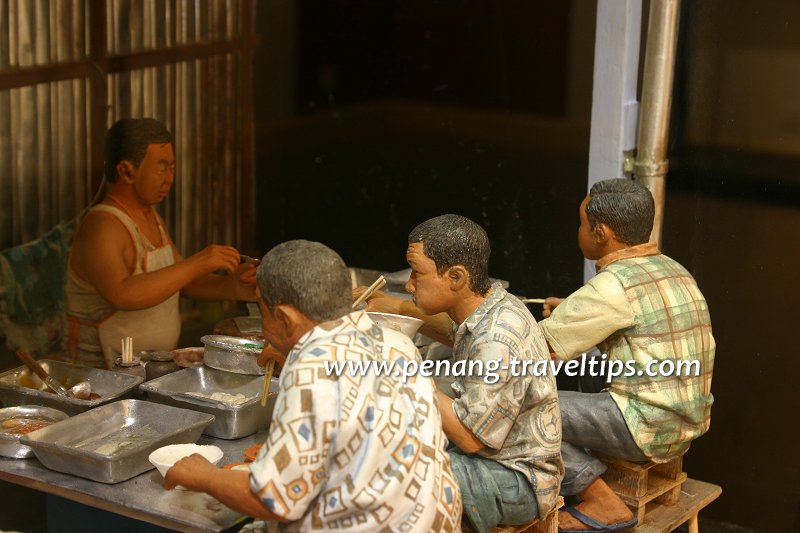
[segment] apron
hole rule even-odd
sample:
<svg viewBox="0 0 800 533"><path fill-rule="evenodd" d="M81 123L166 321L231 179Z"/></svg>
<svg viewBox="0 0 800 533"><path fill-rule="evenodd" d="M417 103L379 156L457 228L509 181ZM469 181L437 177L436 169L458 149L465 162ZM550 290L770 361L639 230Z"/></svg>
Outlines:
<svg viewBox="0 0 800 533"><path fill-rule="evenodd" d="M67 294L67 317L70 323L69 350L73 362L89 366L103 366L109 370L121 352L121 340L128 336L133 338L134 353L144 350L170 351L176 348L181 328L178 291L160 304L149 308L130 311L116 310L98 294L92 285L81 279L68 267ZM136 248L136 256L133 275L159 270L175 263L172 247L164 229L159 225L163 246L156 248L141 233L133 220L124 212L116 207L100 204L91 209L114 215L123 223L129 232Z"/></svg>

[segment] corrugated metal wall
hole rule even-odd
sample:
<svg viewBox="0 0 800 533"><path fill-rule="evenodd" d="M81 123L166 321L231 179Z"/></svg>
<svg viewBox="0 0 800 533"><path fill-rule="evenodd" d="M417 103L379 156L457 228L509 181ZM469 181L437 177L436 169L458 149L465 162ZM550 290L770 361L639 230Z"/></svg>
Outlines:
<svg viewBox="0 0 800 533"><path fill-rule="evenodd" d="M58 223L76 216L92 199L99 176L92 174L93 158L102 157L102 146L95 146L98 135L91 130L95 113L104 113L103 129L122 117L153 117L164 122L176 137L177 181L162 210L181 252L188 255L213 242L244 246L241 217L242 191L252 196L252 166L243 164L243 146L252 146L252 116L242 104L243 83L251 83L241 70L253 67L244 57L241 35L253 35L254 3L235 0L107 0L100 10L104 12L105 28L91 27L97 19L97 2L45 0L0 0L0 249L34 239ZM57 81L15 87L14 76L19 70L38 66L44 78ZM105 50L92 54L89 46L97 31L105 33ZM92 105L92 87L105 99L105 106ZM89 78L101 71L104 83L92 85ZM51 69L59 62L66 73Z"/></svg>

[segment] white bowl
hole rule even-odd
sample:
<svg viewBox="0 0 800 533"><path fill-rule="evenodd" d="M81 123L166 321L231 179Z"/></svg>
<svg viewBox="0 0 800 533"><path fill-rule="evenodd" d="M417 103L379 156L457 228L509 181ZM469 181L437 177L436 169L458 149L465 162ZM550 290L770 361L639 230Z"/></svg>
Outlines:
<svg viewBox="0 0 800 533"><path fill-rule="evenodd" d="M390 328L401 332L412 339L419 329L424 324L423 320L407 316L387 313L373 312L367 312L368 316L378 325Z"/></svg>
<svg viewBox="0 0 800 533"><path fill-rule="evenodd" d="M213 464L217 464L223 456L223 452L219 447L211 445L183 444L175 444L162 447L155 450L148 457L149 461L156 467L163 477L173 465L181 459L196 453L200 454Z"/></svg>

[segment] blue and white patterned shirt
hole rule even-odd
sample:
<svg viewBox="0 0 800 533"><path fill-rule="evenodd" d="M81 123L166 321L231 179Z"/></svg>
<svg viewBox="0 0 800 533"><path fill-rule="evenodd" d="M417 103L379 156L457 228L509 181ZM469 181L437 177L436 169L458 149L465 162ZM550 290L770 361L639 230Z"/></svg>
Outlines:
<svg viewBox="0 0 800 533"><path fill-rule="evenodd" d="M343 529L350 531L398 531L419 532L460 531L461 501L457 484L452 474L433 381L429 378L414 376L405 383L398 377L370 371L362 375L328 375L324 361L400 361L414 359L420 364L420 356L410 339L398 332L377 326L364 312L359 311L317 326L301 338L288 357L280 378L280 388L267 441L251 467L251 489L272 512L290 521L280 527L285 531L325 531Z"/></svg>

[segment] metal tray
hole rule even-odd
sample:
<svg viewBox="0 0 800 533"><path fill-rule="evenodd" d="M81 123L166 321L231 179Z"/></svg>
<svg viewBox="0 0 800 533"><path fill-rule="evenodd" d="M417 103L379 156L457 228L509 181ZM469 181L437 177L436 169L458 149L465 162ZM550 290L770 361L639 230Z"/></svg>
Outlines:
<svg viewBox="0 0 800 533"><path fill-rule="evenodd" d="M32 418L49 420L53 423L69 418L67 414L58 410L35 405L33 406L23 406L11 407L0 409L0 424L9 419L14 418ZM14 434L5 432L0 429L0 456L11 458L22 459L33 456L33 450L20 442L24 434Z"/></svg>
<svg viewBox="0 0 800 533"><path fill-rule="evenodd" d="M271 379L270 390L266 407L261 407L260 400L265 377L239 374L217 370L205 367L194 367L178 371L144 383L140 387L140 391L147 394L147 400L213 414L216 419L203 431L207 435L227 439L236 439L250 435L269 426L279 386L277 378ZM196 393L208 396L220 392L233 395L242 394L248 399L242 403L235 404L192 395Z"/></svg>
<svg viewBox="0 0 800 533"><path fill-rule="evenodd" d="M30 372L24 365L0 374L0 400L5 407L34 404L51 407L72 415L130 396L143 380L143 378L122 373L87 367L51 360L42 360L41 363L47 363L50 375L68 387L80 381L89 380L92 392L99 394L100 398L92 400L84 400L72 398L63 398L47 390L30 389L19 384L23 375L30 376Z"/></svg>
<svg viewBox="0 0 800 533"><path fill-rule="evenodd" d="M201 338L201 342L205 345L204 360L205 365L215 369L242 374L253 375L264 375L264 368L257 365L257 360L262 350L261 344L250 339L237 337L218 335L206 335Z"/></svg>
<svg viewBox="0 0 800 533"><path fill-rule="evenodd" d="M24 436L21 442L33 449L37 459L49 469L74 475L105 483L119 483L155 467L148 460L149 454L157 448L171 444L196 442L205 427L214 420L212 415L139 400L121 400L75 416Z"/></svg>

